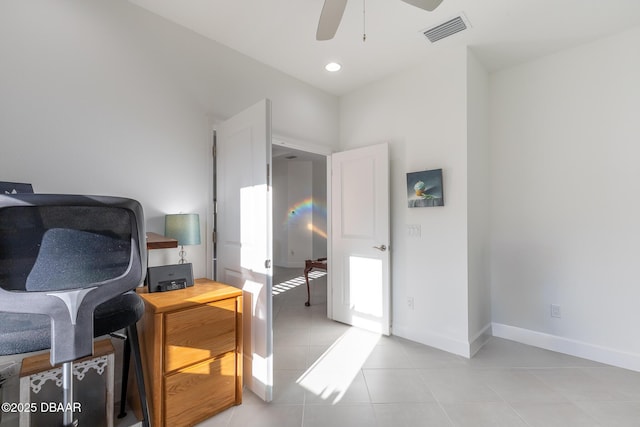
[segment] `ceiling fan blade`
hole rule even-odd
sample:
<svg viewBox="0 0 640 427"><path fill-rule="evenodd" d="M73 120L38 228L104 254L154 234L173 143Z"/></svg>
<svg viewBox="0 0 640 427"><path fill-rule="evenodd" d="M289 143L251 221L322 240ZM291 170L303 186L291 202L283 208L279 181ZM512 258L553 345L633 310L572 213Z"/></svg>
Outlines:
<svg viewBox="0 0 640 427"><path fill-rule="evenodd" d="M444 0L401 0L407 3L412 5L424 10L431 11L435 10L442 2Z"/></svg>
<svg viewBox="0 0 640 427"><path fill-rule="evenodd" d="M325 40L329 40L333 38L336 32L342 18L346 5L347 0L325 0L320 17L316 35L316 39L320 41Z"/></svg>

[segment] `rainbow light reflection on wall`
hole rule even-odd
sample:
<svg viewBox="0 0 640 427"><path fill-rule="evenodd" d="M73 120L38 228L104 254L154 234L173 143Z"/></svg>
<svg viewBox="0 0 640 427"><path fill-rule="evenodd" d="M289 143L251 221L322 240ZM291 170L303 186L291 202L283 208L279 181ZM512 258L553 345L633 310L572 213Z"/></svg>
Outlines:
<svg viewBox="0 0 640 427"><path fill-rule="evenodd" d="M326 218L327 214L326 210L326 206L320 203L314 203L313 199L309 197L291 206L287 209L287 214L283 222L283 226L289 223L296 222L301 218L309 218L312 222L314 217L317 219L322 218L326 224ZM327 238L326 231L319 228L310 221L307 225L308 229L324 238Z"/></svg>

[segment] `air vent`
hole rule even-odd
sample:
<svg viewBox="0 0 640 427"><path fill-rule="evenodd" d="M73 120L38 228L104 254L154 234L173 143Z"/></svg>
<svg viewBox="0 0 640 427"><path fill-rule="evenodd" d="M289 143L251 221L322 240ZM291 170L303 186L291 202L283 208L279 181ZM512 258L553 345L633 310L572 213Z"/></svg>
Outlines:
<svg viewBox="0 0 640 427"><path fill-rule="evenodd" d="M462 31L470 27L466 18L462 14L448 21L431 28L423 30L422 31L425 37L432 43L440 40Z"/></svg>
<svg viewBox="0 0 640 427"><path fill-rule="evenodd" d="M295 155L289 155L284 158L288 160L296 159L298 157Z"/></svg>

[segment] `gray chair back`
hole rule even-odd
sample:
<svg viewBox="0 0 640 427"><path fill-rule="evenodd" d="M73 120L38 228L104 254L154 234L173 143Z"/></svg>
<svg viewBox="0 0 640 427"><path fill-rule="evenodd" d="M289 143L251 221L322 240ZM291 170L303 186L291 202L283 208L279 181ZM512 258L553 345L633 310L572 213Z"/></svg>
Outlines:
<svg viewBox="0 0 640 427"><path fill-rule="evenodd" d="M46 315L51 319L51 364L54 365L90 355L93 351L93 314L97 306L142 284L146 270L146 242L142 207L136 200L116 197L37 194L0 195L0 312L23 313Z"/></svg>

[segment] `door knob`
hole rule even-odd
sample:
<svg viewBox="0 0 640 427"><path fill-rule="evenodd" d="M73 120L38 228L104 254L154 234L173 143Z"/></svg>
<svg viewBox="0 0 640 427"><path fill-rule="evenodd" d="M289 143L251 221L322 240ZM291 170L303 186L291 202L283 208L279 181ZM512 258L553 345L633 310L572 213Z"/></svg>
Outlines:
<svg viewBox="0 0 640 427"><path fill-rule="evenodd" d="M385 245L382 245L378 246L374 246L373 248L377 249L383 252L386 251L387 247Z"/></svg>

